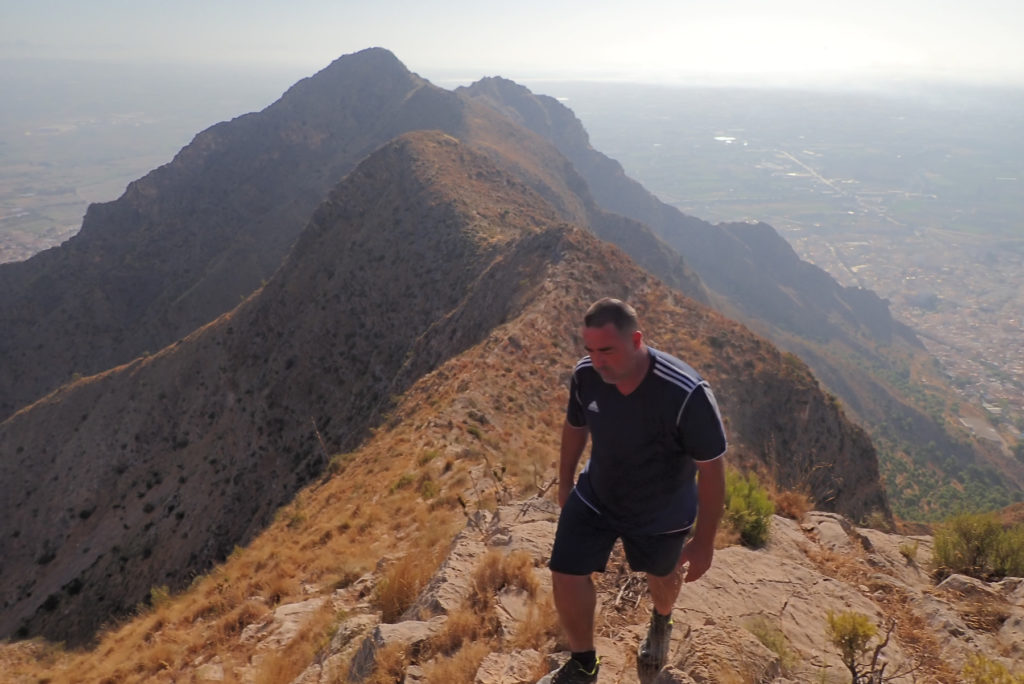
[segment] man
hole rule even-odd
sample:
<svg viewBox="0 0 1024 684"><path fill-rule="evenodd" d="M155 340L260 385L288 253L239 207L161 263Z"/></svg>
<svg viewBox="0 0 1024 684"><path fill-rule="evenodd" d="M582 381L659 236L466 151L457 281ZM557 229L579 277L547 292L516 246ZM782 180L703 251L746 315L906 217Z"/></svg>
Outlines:
<svg viewBox="0 0 1024 684"><path fill-rule="evenodd" d="M668 654L673 607L683 582L692 582L702 576L712 564L715 534L723 512L725 434L715 399L708 384L686 363L645 345L634 308L618 300L605 298L592 305L585 315L582 335L587 355L578 362L573 372L560 452L559 503L562 508L550 562L555 604L573 655L560 669L546 676L539 684L572 684L596 682L600 662L594 648L594 616L597 596L590 573L603 572L615 541L620 537L631 569L646 573L654 608L648 631L637 652L637 667L642 682L650 681L664 665ZM572 482L589 436L592 443L591 456L574 487Z"/></svg>

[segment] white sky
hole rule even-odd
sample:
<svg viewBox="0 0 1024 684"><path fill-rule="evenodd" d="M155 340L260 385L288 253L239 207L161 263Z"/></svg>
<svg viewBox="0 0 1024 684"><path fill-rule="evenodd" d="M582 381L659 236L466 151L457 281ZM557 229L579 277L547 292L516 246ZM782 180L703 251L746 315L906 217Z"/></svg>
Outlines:
<svg viewBox="0 0 1024 684"><path fill-rule="evenodd" d="M599 0L506 0L500 3L483 0L277 0L0 0L0 57L41 57L288 64L311 73L339 56L370 46L387 47L412 70L429 78L450 77L464 71L467 78L498 74L521 80L537 78L583 78L682 82L785 77L839 83L845 79L920 76L1024 84L1024 2L1016 0L641 0L606 2Z"/></svg>

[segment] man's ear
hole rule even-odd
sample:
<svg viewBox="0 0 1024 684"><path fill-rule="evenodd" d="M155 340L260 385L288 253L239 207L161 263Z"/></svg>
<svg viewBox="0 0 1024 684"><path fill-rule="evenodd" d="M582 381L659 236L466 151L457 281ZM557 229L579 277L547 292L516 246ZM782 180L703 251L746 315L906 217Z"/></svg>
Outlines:
<svg viewBox="0 0 1024 684"><path fill-rule="evenodd" d="M643 340L642 331L637 330L632 333L632 341L634 349L639 349L642 344Z"/></svg>

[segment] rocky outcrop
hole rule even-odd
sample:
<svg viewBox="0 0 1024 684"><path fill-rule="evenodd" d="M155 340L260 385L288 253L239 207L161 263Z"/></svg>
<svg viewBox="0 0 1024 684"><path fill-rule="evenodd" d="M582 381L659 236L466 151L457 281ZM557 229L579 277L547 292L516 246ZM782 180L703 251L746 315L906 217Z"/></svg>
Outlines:
<svg viewBox="0 0 1024 684"><path fill-rule="evenodd" d="M826 635L827 613L852 611L866 615L882 632L895 620L894 635L883 651L887 675L905 674L892 681L915 681L954 681L967 657L978 652L1009 666L1018 661L1024 630L1024 583L1018 578L991 585L956 575L935 587L927 571L931 537L904 537L857 526L834 514L810 511L802 522L774 517L770 543L760 551L733 546L717 550L712 568L701 580L685 586L676 605L670 663L655 681L712 684L725 681L789 683L841 680L849 675ZM535 499L501 507L494 515L478 518L454 540L446 560L407 615L421 615L366 631L366 618L356 614L343 620L340 631L350 635L352 624L364 625L359 647L350 636L327 649L296 682L320 684L339 680L319 663L358 650L345 681L361 681L375 666L368 654L389 645L428 642L439 624L465 600L475 570L489 553L529 552L533 560L542 598L551 590L546 565L558 509L548 500ZM649 608L642 577L629 572L620 552L615 554L606 575L599 577L598 651L602 657L601 682L635 682L635 646L642 637ZM534 684L539 673L556 666L567 654L531 649L498 649L483 658L472 681L476 684ZM420 681L433 663L411 656L406 667L406 681ZM987 610L999 614L1000 627L993 629L976 619ZM343 591L334 598L341 607ZM423 621L424 611L436 617ZM507 634L515 634L514 619ZM546 645L558 648L557 638Z"/></svg>

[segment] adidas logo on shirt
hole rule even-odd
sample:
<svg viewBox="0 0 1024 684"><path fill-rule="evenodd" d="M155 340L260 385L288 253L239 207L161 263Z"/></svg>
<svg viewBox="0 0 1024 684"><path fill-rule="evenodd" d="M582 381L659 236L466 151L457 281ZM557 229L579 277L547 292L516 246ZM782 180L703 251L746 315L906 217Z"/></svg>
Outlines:
<svg viewBox="0 0 1024 684"><path fill-rule="evenodd" d="M588 410L595 413L599 413L599 409L596 400L592 400L588 406Z"/></svg>

